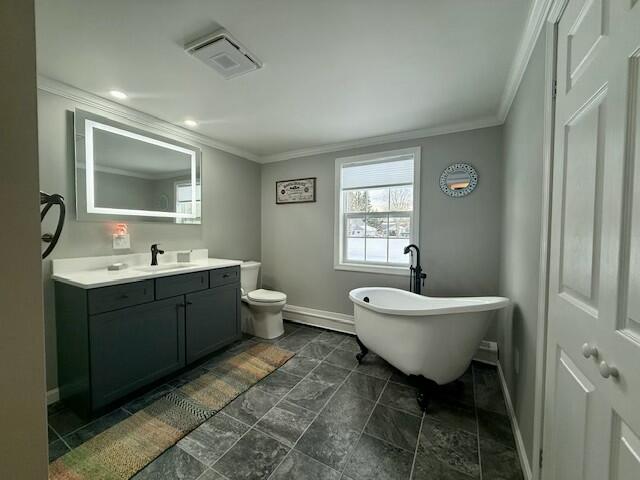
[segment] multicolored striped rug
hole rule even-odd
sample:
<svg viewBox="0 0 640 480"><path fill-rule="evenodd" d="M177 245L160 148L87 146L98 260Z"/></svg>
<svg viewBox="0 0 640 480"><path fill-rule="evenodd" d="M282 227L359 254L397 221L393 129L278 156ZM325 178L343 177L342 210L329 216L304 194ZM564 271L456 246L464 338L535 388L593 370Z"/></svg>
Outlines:
<svg viewBox="0 0 640 480"><path fill-rule="evenodd" d="M212 370L168 394L114 426L92 438L49 465L49 479L62 480L117 480L130 478L182 438L220 410L239 395L282 365L295 354L269 344L259 343L241 353L225 360Z"/></svg>

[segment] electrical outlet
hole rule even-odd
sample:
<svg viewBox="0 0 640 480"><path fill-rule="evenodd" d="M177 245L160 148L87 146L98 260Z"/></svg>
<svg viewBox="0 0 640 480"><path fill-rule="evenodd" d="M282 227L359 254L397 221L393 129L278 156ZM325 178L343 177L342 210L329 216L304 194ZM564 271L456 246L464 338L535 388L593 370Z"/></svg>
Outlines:
<svg viewBox="0 0 640 480"><path fill-rule="evenodd" d="M514 351L514 371L517 376L519 374L520 362L520 353L518 348L515 348Z"/></svg>
<svg viewBox="0 0 640 480"><path fill-rule="evenodd" d="M130 249L130 237L128 233L122 234L113 234L113 249L115 250Z"/></svg>

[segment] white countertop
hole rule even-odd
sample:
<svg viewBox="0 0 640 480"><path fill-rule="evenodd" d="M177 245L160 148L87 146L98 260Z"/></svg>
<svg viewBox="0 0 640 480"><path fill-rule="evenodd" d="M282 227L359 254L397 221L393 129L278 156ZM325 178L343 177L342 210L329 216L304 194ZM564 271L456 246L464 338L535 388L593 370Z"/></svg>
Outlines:
<svg viewBox="0 0 640 480"><path fill-rule="evenodd" d="M52 265L53 271L52 276L54 280L81 288L88 289L134 282L149 279L240 265L243 261L226 259L208 258L208 250L193 250L191 261L183 265L177 262L177 252L167 252L163 255L158 255L158 267L150 267L150 254L137 254L53 260ZM127 263L127 268L121 270L111 271L106 268L116 262Z"/></svg>

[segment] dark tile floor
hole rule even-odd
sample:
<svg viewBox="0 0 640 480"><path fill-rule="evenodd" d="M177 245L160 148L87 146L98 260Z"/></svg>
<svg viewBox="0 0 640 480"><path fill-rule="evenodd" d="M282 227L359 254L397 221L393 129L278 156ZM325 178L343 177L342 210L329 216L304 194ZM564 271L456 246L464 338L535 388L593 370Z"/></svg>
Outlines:
<svg viewBox="0 0 640 480"><path fill-rule="evenodd" d="M413 382L371 352L359 366L354 354L359 350L353 336L287 323L285 335L274 342L298 354L285 365L240 396L137 474L135 480L159 479L202 480L225 479L234 480L273 479L343 480L394 479L437 480L522 480L522 475L511 429L495 368L475 362L457 383L441 389L425 416L417 406ZM49 435L50 461L58 457L228 357L250 346L255 340L248 337L192 371L177 377L88 424L60 405L49 407Z"/></svg>

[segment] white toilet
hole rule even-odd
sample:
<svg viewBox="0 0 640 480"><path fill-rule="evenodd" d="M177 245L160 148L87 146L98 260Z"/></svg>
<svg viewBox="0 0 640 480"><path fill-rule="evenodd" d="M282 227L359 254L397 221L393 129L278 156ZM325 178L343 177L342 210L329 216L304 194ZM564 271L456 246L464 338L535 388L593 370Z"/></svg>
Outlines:
<svg viewBox="0 0 640 480"><path fill-rule="evenodd" d="M276 338L284 333L282 311L286 303L287 298L284 293L257 288L259 271L261 263L253 261L249 261L241 263L242 312L242 327L243 331L261 338L270 339Z"/></svg>

